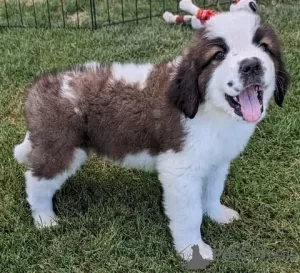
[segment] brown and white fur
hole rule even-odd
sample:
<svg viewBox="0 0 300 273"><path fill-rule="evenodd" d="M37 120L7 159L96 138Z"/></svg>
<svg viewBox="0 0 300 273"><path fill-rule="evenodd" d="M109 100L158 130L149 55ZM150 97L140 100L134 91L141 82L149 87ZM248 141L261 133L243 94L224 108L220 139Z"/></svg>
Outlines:
<svg viewBox="0 0 300 273"><path fill-rule="evenodd" d="M72 68L66 72L51 73L40 76L28 90L25 105L25 113L28 130L23 143L15 147L14 155L17 160L27 164L28 168L25 174L27 199L30 205L36 226L50 226L56 223L52 202L53 195L78 168L87 160L90 153L96 153L103 158L116 162L123 166L157 171L164 191L164 206L176 250L186 259L190 258L193 245L198 245L203 258L212 259L213 255L211 247L203 242L200 231L202 216L206 214L219 223L228 223L240 217L237 212L221 204L220 199L230 164L243 150L254 131L256 125L264 116L270 100L273 95L277 104L281 105L288 85L288 76L284 67L276 34L270 26L262 22L257 15L241 12L226 13L213 17L204 28L197 32L185 52L173 61L155 65L149 64L114 64L105 66L97 63L90 63ZM257 98L249 104L235 104L233 100L237 101L246 92L253 95L254 91L263 93L260 113L253 105L258 103Z"/></svg>

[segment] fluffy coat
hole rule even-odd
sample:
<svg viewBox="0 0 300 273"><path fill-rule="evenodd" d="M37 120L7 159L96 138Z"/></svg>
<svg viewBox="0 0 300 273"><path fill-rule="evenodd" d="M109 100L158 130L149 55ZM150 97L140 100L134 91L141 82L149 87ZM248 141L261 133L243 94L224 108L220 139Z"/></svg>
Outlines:
<svg viewBox="0 0 300 273"><path fill-rule="evenodd" d="M202 240L200 229L203 215L206 214L218 223L228 223L240 217L237 212L221 204L220 199L231 161L242 152L253 133L258 122L264 118L270 99L274 94L276 103L281 105L288 87L289 79L281 56L279 43L273 28L262 22L258 16L250 13L238 12L218 15L209 20L203 29L196 32L191 42L183 54L174 60L160 64L121 64L103 65L96 63L90 63L73 67L67 71L42 75L32 85L28 90L25 103L25 112L27 127L27 132L23 143L15 147L15 158L21 163L27 163L28 169L25 174L27 199L30 205L36 227L56 225L56 217L53 211L52 198L55 193L63 184L87 159L90 153L96 153L104 159L116 162L123 166L157 171L164 193L163 202L175 248L186 260L191 258L192 246L198 245L201 256L205 259L212 259L213 255L212 248ZM249 100L245 100L245 95L249 95Z"/></svg>

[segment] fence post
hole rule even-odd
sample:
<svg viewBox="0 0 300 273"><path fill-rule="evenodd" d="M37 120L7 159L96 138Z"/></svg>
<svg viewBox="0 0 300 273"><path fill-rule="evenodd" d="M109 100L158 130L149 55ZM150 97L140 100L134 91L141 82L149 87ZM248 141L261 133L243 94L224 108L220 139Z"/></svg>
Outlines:
<svg viewBox="0 0 300 273"><path fill-rule="evenodd" d="M97 28L96 13L95 5L95 1L94 0L90 0L90 6L91 16L91 20L92 30L98 29Z"/></svg>
<svg viewBox="0 0 300 273"><path fill-rule="evenodd" d="M47 6L48 20L49 28L51 28L51 17L50 10L49 1L47 0L46 2Z"/></svg>
<svg viewBox="0 0 300 273"><path fill-rule="evenodd" d="M6 0L4 0L5 7L6 17L7 23L7 27L9 27L10 26L9 19L8 11L7 4Z"/></svg>

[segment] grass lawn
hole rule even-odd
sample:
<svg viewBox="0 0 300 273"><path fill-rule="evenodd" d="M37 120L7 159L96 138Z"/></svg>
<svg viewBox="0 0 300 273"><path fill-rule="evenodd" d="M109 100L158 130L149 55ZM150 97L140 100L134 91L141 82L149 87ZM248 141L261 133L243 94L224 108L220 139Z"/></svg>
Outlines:
<svg viewBox="0 0 300 273"><path fill-rule="evenodd" d="M107 24L112 24L128 20L134 20L138 18L143 18L151 16L155 17L162 14L166 10L173 12L177 11L179 0L93 0L95 5L91 5L91 0L0 0L0 25L20 26L24 25L34 27L34 26L57 27L66 26L72 28L76 27L85 28L90 28L92 23L91 16L91 7L95 9L96 23L98 27ZM231 0L196 0L195 3L200 6L212 6L221 9L227 8Z"/></svg>
<svg viewBox="0 0 300 273"><path fill-rule="evenodd" d="M124 169L104 163L93 157L64 187L55 197L55 206L61 221L60 226L52 230L38 230L34 228L26 200L23 174L24 168L16 163L12 157L12 148L24 137L25 129L22 108L24 88L36 74L52 68L64 69L70 65L94 59L104 62L118 61L157 62L175 57L185 46L192 33L191 29L164 25L163 21L155 21L152 26L145 24L105 28L95 32L70 30L0 29L0 150L0 273L48 272L72 272L76 273L149 272L173 273L187 272L172 247L166 219L161 208L162 193L156 174ZM263 8L264 15L277 27L284 45L286 62L292 78L292 84L286 99L284 108L280 109L272 102L267 119L259 125L246 150L232 165L223 201L240 212L242 219L228 226L220 226L205 218L203 226L204 239L215 249L239 253L239 257L218 257L205 269L198 272L277 272L300 272L300 106L300 7L297 0ZM297 257L283 258L283 251L299 253ZM268 250L269 258L259 259L255 254Z"/></svg>

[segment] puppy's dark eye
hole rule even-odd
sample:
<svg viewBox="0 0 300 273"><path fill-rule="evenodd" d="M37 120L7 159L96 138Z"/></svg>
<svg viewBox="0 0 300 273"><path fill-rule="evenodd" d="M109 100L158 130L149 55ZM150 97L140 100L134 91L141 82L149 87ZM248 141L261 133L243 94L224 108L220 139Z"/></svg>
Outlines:
<svg viewBox="0 0 300 273"><path fill-rule="evenodd" d="M269 51L268 46L266 43L261 43L259 46L263 51L268 52Z"/></svg>
<svg viewBox="0 0 300 273"><path fill-rule="evenodd" d="M219 51L215 53L214 58L216 60L224 60L226 55L225 54L223 51Z"/></svg>
<svg viewBox="0 0 300 273"><path fill-rule="evenodd" d="M258 11L257 10L257 6L254 2L250 2L249 5L250 9L254 12Z"/></svg>

